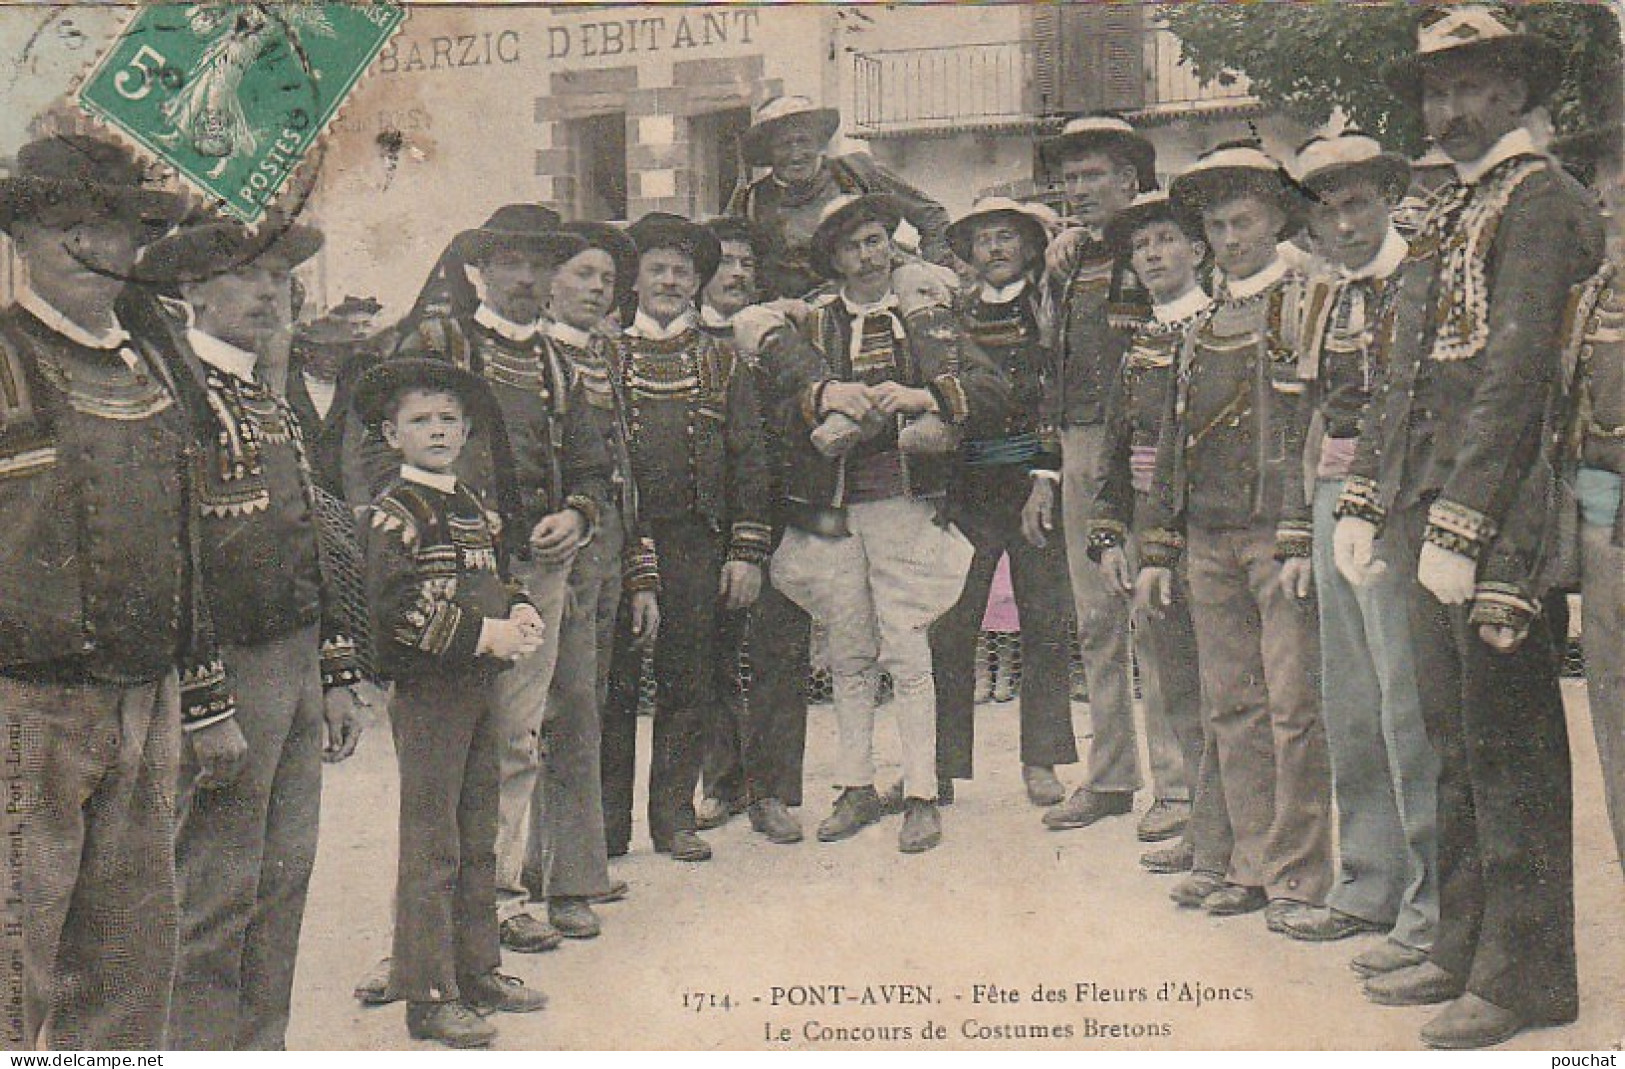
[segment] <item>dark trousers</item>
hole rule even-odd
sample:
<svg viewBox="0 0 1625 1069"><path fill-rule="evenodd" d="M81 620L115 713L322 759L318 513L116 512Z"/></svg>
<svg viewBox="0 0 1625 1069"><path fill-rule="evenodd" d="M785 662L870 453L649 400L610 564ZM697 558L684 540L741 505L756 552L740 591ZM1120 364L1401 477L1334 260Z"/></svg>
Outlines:
<svg viewBox="0 0 1625 1069"><path fill-rule="evenodd" d="M415 1002L444 1002L459 998L458 978L484 974L500 964L495 882L498 811L498 734L489 679L469 672L399 681L389 706L400 776L400 836L391 989L401 998Z"/></svg>
<svg viewBox="0 0 1625 1069"><path fill-rule="evenodd" d="M687 516L674 520L649 523L661 560L661 625L654 652L656 692L648 814L651 837L657 847L668 846L674 831L695 829L694 793L699 781L706 727L716 698L715 682L720 610L718 590L725 538L699 519ZM622 613L602 731L601 777L607 845L611 854L630 839L640 655L631 647L630 624Z"/></svg>
<svg viewBox="0 0 1625 1069"><path fill-rule="evenodd" d="M1050 767L1079 760L1070 715L1070 653L1069 618L1073 608L1063 530L1052 531L1044 548L1033 547L1021 533L1021 512L1030 491L1031 479L1023 468L1004 466L967 471L954 493L953 520L976 550L959 601L932 626L930 635L937 708L937 769L939 778L971 778L973 774L975 646L1000 556L1009 553L1013 588L1021 625L1020 758L1023 765Z"/></svg>
<svg viewBox="0 0 1625 1069"><path fill-rule="evenodd" d="M323 707L317 627L313 624L287 636L251 646L227 646L221 653L238 704L237 723L248 745L242 772L230 786L201 789L196 786L198 766L189 746L183 757L177 806L176 858L181 912L179 962L169 1020L169 1045L178 1050L275 1050L284 1048L302 919L317 850L322 768L320 757Z"/></svg>
<svg viewBox="0 0 1625 1069"><path fill-rule="evenodd" d="M1468 620L1468 607L1444 607L1419 583L1412 590L1410 610L1418 680L1427 733L1441 764L1437 799L1440 914L1431 960L1465 982L1468 991L1537 1023L1566 1023L1575 1019L1578 1009L1574 923L1571 767L1566 726L1548 625L1540 616L1517 649L1501 654L1484 643ZM1407 540L1401 552L1418 553L1427 510L1417 507L1389 522L1389 536Z"/></svg>
<svg viewBox="0 0 1625 1069"><path fill-rule="evenodd" d="M806 683L810 670L811 618L773 586L765 567L761 595L750 612L725 615L716 673L719 699L706 746L704 777L706 796L748 803L774 798L789 806L801 805L807 709ZM749 684L741 687L737 669L739 644L748 641Z"/></svg>
<svg viewBox="0 0 1625 1069"><path fill-rule="evenodd" d="M5 847L0 853L0 893L20 899L20 912L8 910L0 934L3 950L5 1012L0 1021L0 1049L115 1050L162 1049L175 967L177 936L174 852L174 799L180 747L178 680L172 671L158 682L130 685L27 682L0 675L0 739L4 740L5 803L0 808Z"/></svg>

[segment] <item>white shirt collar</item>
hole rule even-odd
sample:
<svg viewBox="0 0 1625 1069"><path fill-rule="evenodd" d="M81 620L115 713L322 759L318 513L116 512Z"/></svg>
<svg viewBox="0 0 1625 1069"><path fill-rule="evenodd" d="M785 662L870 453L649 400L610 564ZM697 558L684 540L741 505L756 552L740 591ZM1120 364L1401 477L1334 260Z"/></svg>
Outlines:
<svg viewBox="0 0 1625 1069"><path fill-rule="evenodd" d="M1024 276L1003 287L994 287L983 281L979 287L979 294L980 300L987 304L1000 305L1009 303L1017 298L1026 290L1027 280Z"/></svg>
<svg viewBox="0 0 1625 1069"><path fill-rule="evenodd" d="M16 303L32 314L42 323L55 332L75 343L88 348L111 351L128 344L131 335L119 324L111 330L102 332L92 332L74 322L27 286L18 286L16 294Z"/></svg>
<svg viewBox="0 0 1625 1069"><path fill-rule="evenodd" d="M320 379L303 370L301 376L306 392L314 408L320 417L325 420L330 412L336 396L337 386L336 382Z"/></svg>
<svg viewBox="0 0 1625 1069"><path fill-rule="evenodd" d="M693 309L686 310L664 326L640 308L635 315L633 325L626 331L630 336L657 341L669 340L677 337L694 326L695 318Z"/></svg>
<svg viewBox="0 0 1625 1069"><path fill-rule="evenodd" d="M1397 231L1390 227L1378 252L1367 264L1355 269L1341 271L1344 277L1351 280L1385 279L1391 276L1408 253L1408 245L1404 239Z"/></svg>
<svg viewBox="0 0 1625 1069"><path fill-rule="evenodd" d="M1237 301L1250 299L1278 281L1290 270L1290 265L1278 254L1269 265L1252 275L1240 280L1226 278L1223 285L1226 297L1230 300Z"/></svg>
<svg viewBox="0 0 1625 1069"><path fill-rule="evenodd" d="M718 329L730 328L734 317L730 315L725 315L708 303L704 303L700 309L700 321L702 325L709 328Z"/></svg>
<svg viewBox="0 0 1625 1069"><path fill-rule="evenodd" d="M1213 303L1212 298L1198 285L1194 285L1185 295L1165 303L1154 303L1152 309L1154 318L1163 325L1168 325L1186 320L1207 309Z"/></svg>
<svg viewBox="0 0 1625 1069"><path fill-rule="evenodd" d="M531 341L540 330L544 321L540 319L529 324L517 324L499 314L483 302L474 314L475 322L508 340L517 343L525 343Z"/></svg>
<svg viewBox="0 0 1625 1069"><path fill-rule="evenodd" d="M584 330L559 320L553 320L547 328L548 335L554 339L567 345L582 349L590 348L592 335L590 331Z"/></svg>
<svg viewBox="0 0 1625 1069"><path fill-rule="evenodd" d="M431 472L413 465L402 463L400 471L401 478L405 481L417 483L448 494L455 492L458 482L457 476L453 473L441 473Z"/></svg>
<svg viewBox="0 0 1625 1069"><path fill-rule="evenodd" d="M1504 134L1480 159L1464 162L1456 162L1454 166L1460 180L1468 185L1475 184L1497 165L1517 155L1538 154L1532 136L1526 128L1520 126Z"/></svg>
<svg viewBox="0 0 1625 1069"><path fill-rule="evenodd" d="M186 338L193 351L204 363L244 381L253 381L258 356L193 327L187 330Z"/></svg>

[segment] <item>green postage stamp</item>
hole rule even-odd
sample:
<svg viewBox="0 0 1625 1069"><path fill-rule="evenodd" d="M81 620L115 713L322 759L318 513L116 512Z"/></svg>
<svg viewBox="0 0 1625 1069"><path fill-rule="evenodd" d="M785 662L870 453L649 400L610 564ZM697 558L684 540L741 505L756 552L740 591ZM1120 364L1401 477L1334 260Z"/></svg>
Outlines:
<svg viewBox="0 0 1625 1069"><path fill-rule="evenodd" d="M403 19L406 11L397 5L296 2L228 4L157 4L143 6L84 80L77 94L82 107L144 146L242 221L255 224Z"/></svg>

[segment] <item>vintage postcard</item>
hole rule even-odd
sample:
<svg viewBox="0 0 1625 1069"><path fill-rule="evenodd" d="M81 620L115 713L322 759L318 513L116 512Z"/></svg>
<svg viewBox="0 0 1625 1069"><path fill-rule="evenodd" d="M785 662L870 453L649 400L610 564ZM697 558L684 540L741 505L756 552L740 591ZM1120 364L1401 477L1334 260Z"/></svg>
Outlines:
<svg viewBox="0 0 1625 1069"><path fill-rule="evenodd" d="M1625 627L1621 255L1621 43L1618 4L832 3L0 3L0 721L6 783L0 1031L5 1049L574 1050L1620 1050L1625 1037Z"/></svg>

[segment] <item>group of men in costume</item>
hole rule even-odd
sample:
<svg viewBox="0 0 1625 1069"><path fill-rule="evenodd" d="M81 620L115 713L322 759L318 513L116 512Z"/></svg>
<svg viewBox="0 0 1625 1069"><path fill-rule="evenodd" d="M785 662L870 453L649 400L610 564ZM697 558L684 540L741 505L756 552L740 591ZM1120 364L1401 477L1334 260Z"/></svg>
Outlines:
<svg viewBox="0 0 1625 1069"><path fill-rule="evenodd" d="M354 752L362 666L399 681L391 710L403 786L395 951L358 996L408 1002L411 1035L462 1047L491 1041L483 1012L540 1010L546 999L498 970L501 948L530 954L600 933L597 905L627 894L609 861L631 850L640 678L647 653L656 680L646 828L654 849L684 863L713 857L702 832L741 812L770 843L800 843L811 631L826 636L837 742L833 805L815 837L834 843L899 813L898 849L921 854L942 841L942 808L974 771L974 649L995 567L1008 554L1021 627L1020 763L1026 795L1056 832L1132 814L1141 781L1130 648L1143 690L1152 797L1137 821L1147 870L1179 876L1170 898L1218 917L1262 912L1269 931L1311 942L1383 934L1350 963L1374 1003L1445 1006L1421 1034L1434 1047L1481 1047L1577 1016L1569 752L1544 600L1567 582L1583 585L1590 696L1617 842L1625 819L1621 533L1622 315L1595 201L1524 126L1562 74L1556 50L1476 4L1425 13L1416 50L1388 74L1454 172L1415 212L1410 163L1357 130L1311 139L1286 167L1253 142L1218 145L1160 190L1155 147L1119 116L1079 117L1042 146L1072 214L990 197L959 219L867 158L825 155L840 116L797 97L767 101L743 139L744 159L768 170L709 223L653 212L625 229L514 203L450 242L408 318L346 363L359 338L338 311L297 334L284 397L260 364L292 322L290 273L320 249L320 231L281 217L257 231L184 212L123 150L88 137L31 142L0 189L0 222L27 272L16 303L0 317L0 507L13 521L0 553L0 716L19 743L21 945L28 1046L274 1048L282 1045L317 826L321 763ZM1067 682L1074 628L1088 680L1090 734L1082 782L1069 792L1056 768L1080 761ZM878 784L873 740L884 672L900 743L901 782ZM338 580L360 518L372 611L356 613ZM1617 130L1589 158L1617 197Z"/></svg>

